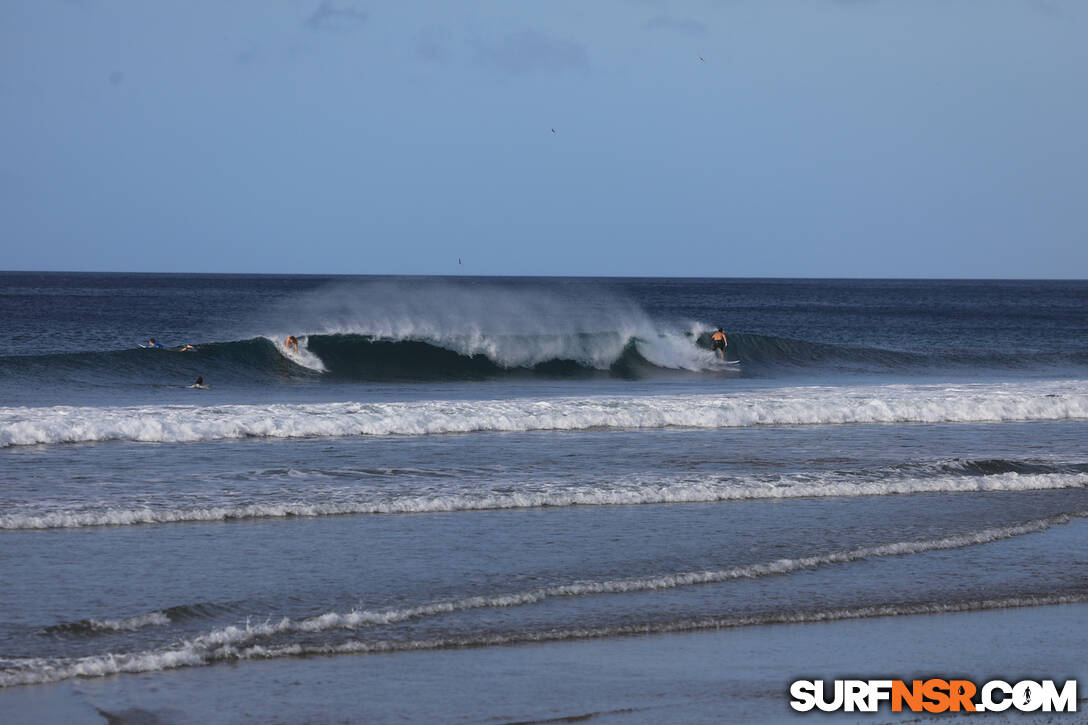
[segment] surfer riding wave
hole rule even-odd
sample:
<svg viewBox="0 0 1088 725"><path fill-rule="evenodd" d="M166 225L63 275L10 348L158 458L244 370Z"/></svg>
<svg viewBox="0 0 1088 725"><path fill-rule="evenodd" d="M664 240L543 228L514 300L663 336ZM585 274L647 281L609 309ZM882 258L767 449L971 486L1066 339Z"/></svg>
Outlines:
<svg viewBox="0 0 1088 725"><path fill-rule="evenodd" d="M716 353L721 360L725 361L725 349L728 343L727 338L723 331L723 328L719 327L715 333L711 337L712 350Z"/></svg>

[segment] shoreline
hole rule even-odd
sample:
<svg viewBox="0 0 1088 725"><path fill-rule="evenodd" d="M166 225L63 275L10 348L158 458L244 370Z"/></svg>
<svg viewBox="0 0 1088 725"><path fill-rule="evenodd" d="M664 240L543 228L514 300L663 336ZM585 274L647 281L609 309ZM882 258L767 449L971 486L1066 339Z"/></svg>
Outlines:
<svg viewBox="0 0 1088 725"><path fill-rule="evenodd" d="M788 684L796 679L955 677L980 682L992 679L1073 679L1088 683L1088 637L1082 625L1088 618L1088 604L1065 604L1034 607L743 627L715 630L421 652L293 658L10 688L0 691L0 707L12 723L89 723L178 725L213 722L625 722L788 722L807 717L826 723L928 721L938 716L913 713L794 713L789 707ZM1007 713L989 715L985 722L1063 722L1084 717L1086 686L1080 685L1078 713Z"/></svg>

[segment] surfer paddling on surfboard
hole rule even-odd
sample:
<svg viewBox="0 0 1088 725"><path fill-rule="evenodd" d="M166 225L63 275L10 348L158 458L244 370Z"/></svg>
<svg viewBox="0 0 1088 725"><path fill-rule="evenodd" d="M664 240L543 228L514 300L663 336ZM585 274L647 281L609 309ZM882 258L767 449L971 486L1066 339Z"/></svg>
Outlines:
<svg viewBox="0 0 1088 725"><path fill-rule="evenodd" d="M711 337L712 350L716 353L721 360L725 361L725 348L727 345L727 338L720 326L715 333Z"/></svg>
<svg viewBox="0 0 1088 725"><path fill-rule="evenodd" d="M205 390L210 389L210 386L204 384L202 376L198 376L198 377L192 386L187 386L194 389L203 389Z"/></svg>
<svg viewBox="0 0 1088 725"><path fill-rule="evenodd" d="M293 335L288 335L285 341L285 348L289 350L293 349L296 354L300 353L299 352L299 344L297 338Z"/></svg>
<svg viewBox="0 0 1088 725"><path fill-rule="evenodd" d="M176 347L167 348L161 343L157 342L155 338L150 338L146 344L141 344L140 347L146 349L168 349L173 351L186 352L190 352L197 351L195 347L189 344Z"/></svg>

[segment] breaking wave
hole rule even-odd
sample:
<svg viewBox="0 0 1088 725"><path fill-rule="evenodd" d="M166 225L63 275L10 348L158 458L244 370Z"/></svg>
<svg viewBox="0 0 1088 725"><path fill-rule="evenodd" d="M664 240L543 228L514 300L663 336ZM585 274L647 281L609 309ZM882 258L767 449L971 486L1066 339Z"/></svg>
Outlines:
<svg viewBox="0 0 1088 725"><path fill-rule="evenodd" d="M229 612L228 608L220 604L200 603L201 604L181 605L133 616L116 618L91 618L44 627L41 631L47 634L61 634L87 636L109 634L124 632L132 632L151 627L164 627L177 622L192 619L202 619Z"/></svg>
<svg viewBox="0 0 1088 725"><path fill-rule="evenodd" d="M290 500L243 502L217 505L160 507L120 503L107 508L85 508L0 514L0 529L45 529L242 520L247 519L313 517L367 514L409 514L553 507L635 505L674 503L701 503L742 500L899 495L929 493L1002 492L1088 488L1088 470L1079 464L1062 473L1020 473L1013 471L985 474L965 470L955 474L917 475L830 475L822 478L808 474L763 479L751 477L734 478L699 475L661 477L637 476L574 486L534 485L531 491L500 492L491 487L480 488L471 484L439 493L388 493L371 489L339 491L334 495L324 489L313 495L304 490L290 492Z"/></svg>
<svg viewBox="0 0 1088 725"><path fill-rule="evenodd" d="M0 370L15 375L102 381L102 370L109 370L111 381L119 377L140 381L187 379L196 374L215 380L277 379L426 382L476 380L518 377L557 378L615 377L630 379L675 372L724 372L733 368L718 361L708 346L699 346L696 335L661 333L647 339L615 332L569 335L454 337L439 339L394 339L357 334L299 335L299 352L284 349L283 338L259 337L245 340L201 344L193 351L139 349L0 358Z"/></svg>
<svg viewBox="0 0 1088 725"><path fill-rule="evenodd" d="M606 396L579 398L484 400L438 400L399 402L346 402L315 404L273 404L143 407L0 407L0 447L97 441L186 442L252 438L288 438L387 435L423 435L481 432L569 431L598 429L729 428L774 425L823 425L889 423L965 423L1088 419L1088 383L1074 381L1025 384L897 385L855 387L802 387L712 395Z"/></svg>
<svg viewBox="0 0 1088 725"><path fill-rule="evenodd" d="M768 376L811 369L861 373L896 372L929 373L957 368L1024 369L1064 369L1088 366L1088 353L1003 354L958 352L918 353L826 344L754 334L729 334L728 363L720 362L710 348L708 326L694 324L686 328L651 328L639 332L615 331L523 335L449 334L432 337L404 338L357 333L299 334L299 353L283 348L284 336L258 336L250 339L198 344L195 351L140 349L0 357L0 372L10 375L101 384L103 371L108 369L110 381L156 382L187 379L199 374L211 380L414 382L462 381L519 378L565 379L602 377L636 379L666 375L742 373Z"/></svg>
<svg viewBox="0 0 1088 725"><path fill-rule="evenodd" d="M130 349L68 351L30 355L0 355L0 378L27 380L35 386L74 383L83 385L178 384L202 376L214 385L242 383L270 384L325 381L406 382L464 381L515 378L642 378L736 374L764 377L826 371L850 374L935 374L982 369L1082 374L1088 369L1088 349L1047 350L981 347L976 343L950 341L950 348L886 349L849 344L849 340L820 341L783 337L770 330L728 329L727 365L710 350L710 334L717 322L684 316L708 314L704 310L680 314L674 300L649 299L645 308L605 285L563 279L531 287L517 281L372 280L362 284L331 284L307 294L287 294L279 304L214 333L219 339L171 339L172 348L163 350ZM289 351L284 343L289 334L299 339L298 351ZM722 309L721 317L735 317L737 313ZM195 345L195 350L181 352L184 343Z"/></svg>

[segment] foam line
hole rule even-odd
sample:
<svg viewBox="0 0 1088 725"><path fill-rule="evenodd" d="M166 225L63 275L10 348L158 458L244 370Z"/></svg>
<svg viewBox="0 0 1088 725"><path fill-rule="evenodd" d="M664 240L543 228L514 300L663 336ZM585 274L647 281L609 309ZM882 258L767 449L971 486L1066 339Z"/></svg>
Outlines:
<svg viewBox="0 0 1088 725"><path fill-rule="evenodd" d="M1088 384L1084 381L1022 384L976 384L951 387L935 385L892 385L849 388L831 387L791 388L720 395L618 396L537 399L421 401L402 402L141 407L0 407L0 446L106 441L161 442L189 442L250 438L289 438L382 435L425 435L480 432L575 431L596 429L725 428L776 425L822 425L892 423L965 423L1088 419Z"/></svg>
<svg viewBox="0 0 1088 725"><path fill-rule="evenodd" d="M1088 594L1018 597L952 602L927 602L799 612L777 612L746 617L708 618L604 627L489 634L419 640L347 641L332 645L236 646L226 637L187 642L172 649L161 649L132 653L110 653L77 658L21 658L0 660L0 687L56 682L77 677L101 677L124 673L144 673L211 664L298 656L381 653L495 646L513 644L551 642L649 634L672 633L762 625L814 623L880 617L935 614L1082 603L1088 601Z"/></svg>
<svg viewBox="0 0 1088 725"><path fill-rule="evenodd" d="M312 502L294 500L278 503L261 503L185 508L118 507L102 510L53 511L0 514L0 530L67 528L344 515L377 515L497 510L521 508L696 503L739 500L896 495L923 493L1007 492L1088 487L1088 473L1023 474L1010 472L990 475L954 475L866 479L833 477L825 481L799 480L787 476L777 479L738 478L707 482L704 477L662 478L639 476L580 487L557 486L553 489L500 494L487 490L452 491L446 494L425 496L411 495L375 498L373 493L352 491L348 500Z"/></svg>
<svg viewBox="0 0 1088 725"><path fill-rule="evenodd" d="M365 610L342 613L328 613L304 620L295 621L285 618L261 631L262 636L288 632L317 632L332 629L354 629L361 626L390 624L423 617L481 608L506 608L535 604L545 599L665 590L682 587L785 574L832 564L851 562L871 558L908 555L985 544L1044 531L1054 526L1067 524L1075 517L1088 516L1087 511L1035 520L1014 526L993 528L930 540L901 542L791 559L781 559L770 562L722 569L593 582L578 582L495 596L480 596L439 602L408 608L374 611Z"/></svg>

